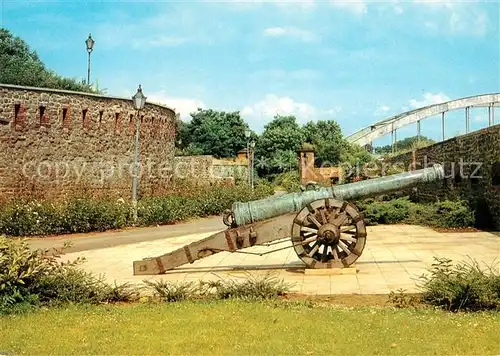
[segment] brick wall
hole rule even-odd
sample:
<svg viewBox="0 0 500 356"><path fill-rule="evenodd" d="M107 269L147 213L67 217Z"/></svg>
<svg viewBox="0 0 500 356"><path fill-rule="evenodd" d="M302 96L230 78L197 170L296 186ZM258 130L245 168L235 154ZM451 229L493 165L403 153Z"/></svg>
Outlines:
<svg viewBox="0 0 500 356"><path fill-rule="evenodd" d="M492 226L500 230L500 124L485 129L451 139L408 153L392 158L390 164L399 164L407 170L413 167L419 169L440 162L445 168L445 181L422 185L411 193L414 198L421 201L433 201L447 199L465 199L476 212L476 221L478 226L485 227Z"/></svg>
<svg viewBox="0 0 500 356"><path fill-rule="evenodd" d="M221 159L216 159L210 155L201 155L199 156L179 156L174 158L174 175L175 179L197 180L201 184L209 184L212 182L220 180L230 180L234 181L238 180L242 180L246 181L248 176L248 170L245 163L237 160L233 160L229 159L225 160Z"/></svg>
<svg viewBox="0 0 500 356"><path fill-rule="evenodd" d="M127 198L131 195L134 149L134 121L137 116L130 99L117 98L65 91L22 87L0 84L0 199L22 196L50 198L84 192L96 195L105 194ZM163 106L147 103L140 116L140 152L142 171L139 186L139 195L151 195L161 193L171 181L174 150L175 128L175 111Z"/></svg>

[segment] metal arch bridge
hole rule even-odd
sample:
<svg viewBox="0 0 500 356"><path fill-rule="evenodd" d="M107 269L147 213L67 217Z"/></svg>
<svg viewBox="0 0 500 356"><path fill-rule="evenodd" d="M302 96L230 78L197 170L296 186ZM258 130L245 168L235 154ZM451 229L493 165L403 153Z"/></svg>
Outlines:
<svg viewBox="0 0 500 356"><path fill-rule="evenodd" d="M470 133L470 108L475 107L488 107L488 121L490 126L495 124L494 107L500 107L500 93L494 93L492 94L485 94L466 97L424 107L402 113L378 122L360 130L346 137L349 142L358 144L362 146L372 145L373 140L391 133L392 137L392 141L393 147L396 140L396 132L398 129L417 122L417 135L420 136L420 121L426 118L441 114L442 124L442 133L443 141L445 138L445 112L461 109L465 109L466 133Z"/></svg>

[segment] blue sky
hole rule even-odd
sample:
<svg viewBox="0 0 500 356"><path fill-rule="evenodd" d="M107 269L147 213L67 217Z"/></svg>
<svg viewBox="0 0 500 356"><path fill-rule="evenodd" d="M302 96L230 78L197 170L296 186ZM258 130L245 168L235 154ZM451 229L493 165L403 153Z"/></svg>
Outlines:
<svg viewBox="0 0 500 356"><path fill-rule="evenodd" d="M127 1L67 0L63 1L2 0L1 25L24 39L37 52L48 67L65 76L86 78L87 56L84 42L90 32L96 42L92 57L92 79L112 95L131 96L140 82L148 99L166 104L178 110L184 118L197 107L240 111L246 120L258 133L275 114L295 114L301 123L319 119L334 119L340 124L344 133L349 134L374 122L412 108L466 96L500 91L500 6L499 2L407 1L224 1ZM464 113L449 113L448 135L465 130ZM440 119L425 120L422 126L423 134L438 139L440 135ZM486 110L471 110L472 129L487 125ZM398 138L415 134L415 126L402 129ZM375 144L387 144L391 139L386 137ZM500 120L500 109L495 116Z"/></svg>

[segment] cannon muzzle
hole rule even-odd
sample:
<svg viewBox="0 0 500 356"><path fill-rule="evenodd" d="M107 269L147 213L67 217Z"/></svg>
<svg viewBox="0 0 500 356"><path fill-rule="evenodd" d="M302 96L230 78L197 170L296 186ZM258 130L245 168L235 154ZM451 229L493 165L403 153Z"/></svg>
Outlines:
<svg viewBox="0 0 500 356"><path fill-rule="evenodd" d="M240 226L275 217L281 215L299 211L308 204L320 199L331 198L345 201L355 199L372 197L397 191L400 191L418 184L428 182L444 179L444 170L441 165L436 164L432 167L392 175L331 187L297 193L286 194L276 197L272 197L250 202L237 202L232 205L232 215L234 225Z"/></svg>

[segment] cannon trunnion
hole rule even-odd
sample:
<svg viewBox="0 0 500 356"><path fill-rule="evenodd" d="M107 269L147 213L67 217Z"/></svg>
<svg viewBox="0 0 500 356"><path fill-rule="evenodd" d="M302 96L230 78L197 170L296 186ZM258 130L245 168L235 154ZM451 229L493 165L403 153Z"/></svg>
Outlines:
<svg viewBox="0 0 500 356"><path fill-rule="evenodd" d="M239 253L262 255L293 247L298 256L308 268L342 268L351 266L362 254L366 243L367 233L364 219L355 206L346 200L369 197L401 190L422 183L444 179L444 170L440 164L432 167L333 187L278 196L245 203L234 203L231 210L225 211L222 218L228 229L158 257L133 262L134 275L162 274L171 269L223 251ZM257 245L272 246L292 240L291 245L260 253L245 251L243 249Z"/></svg>

